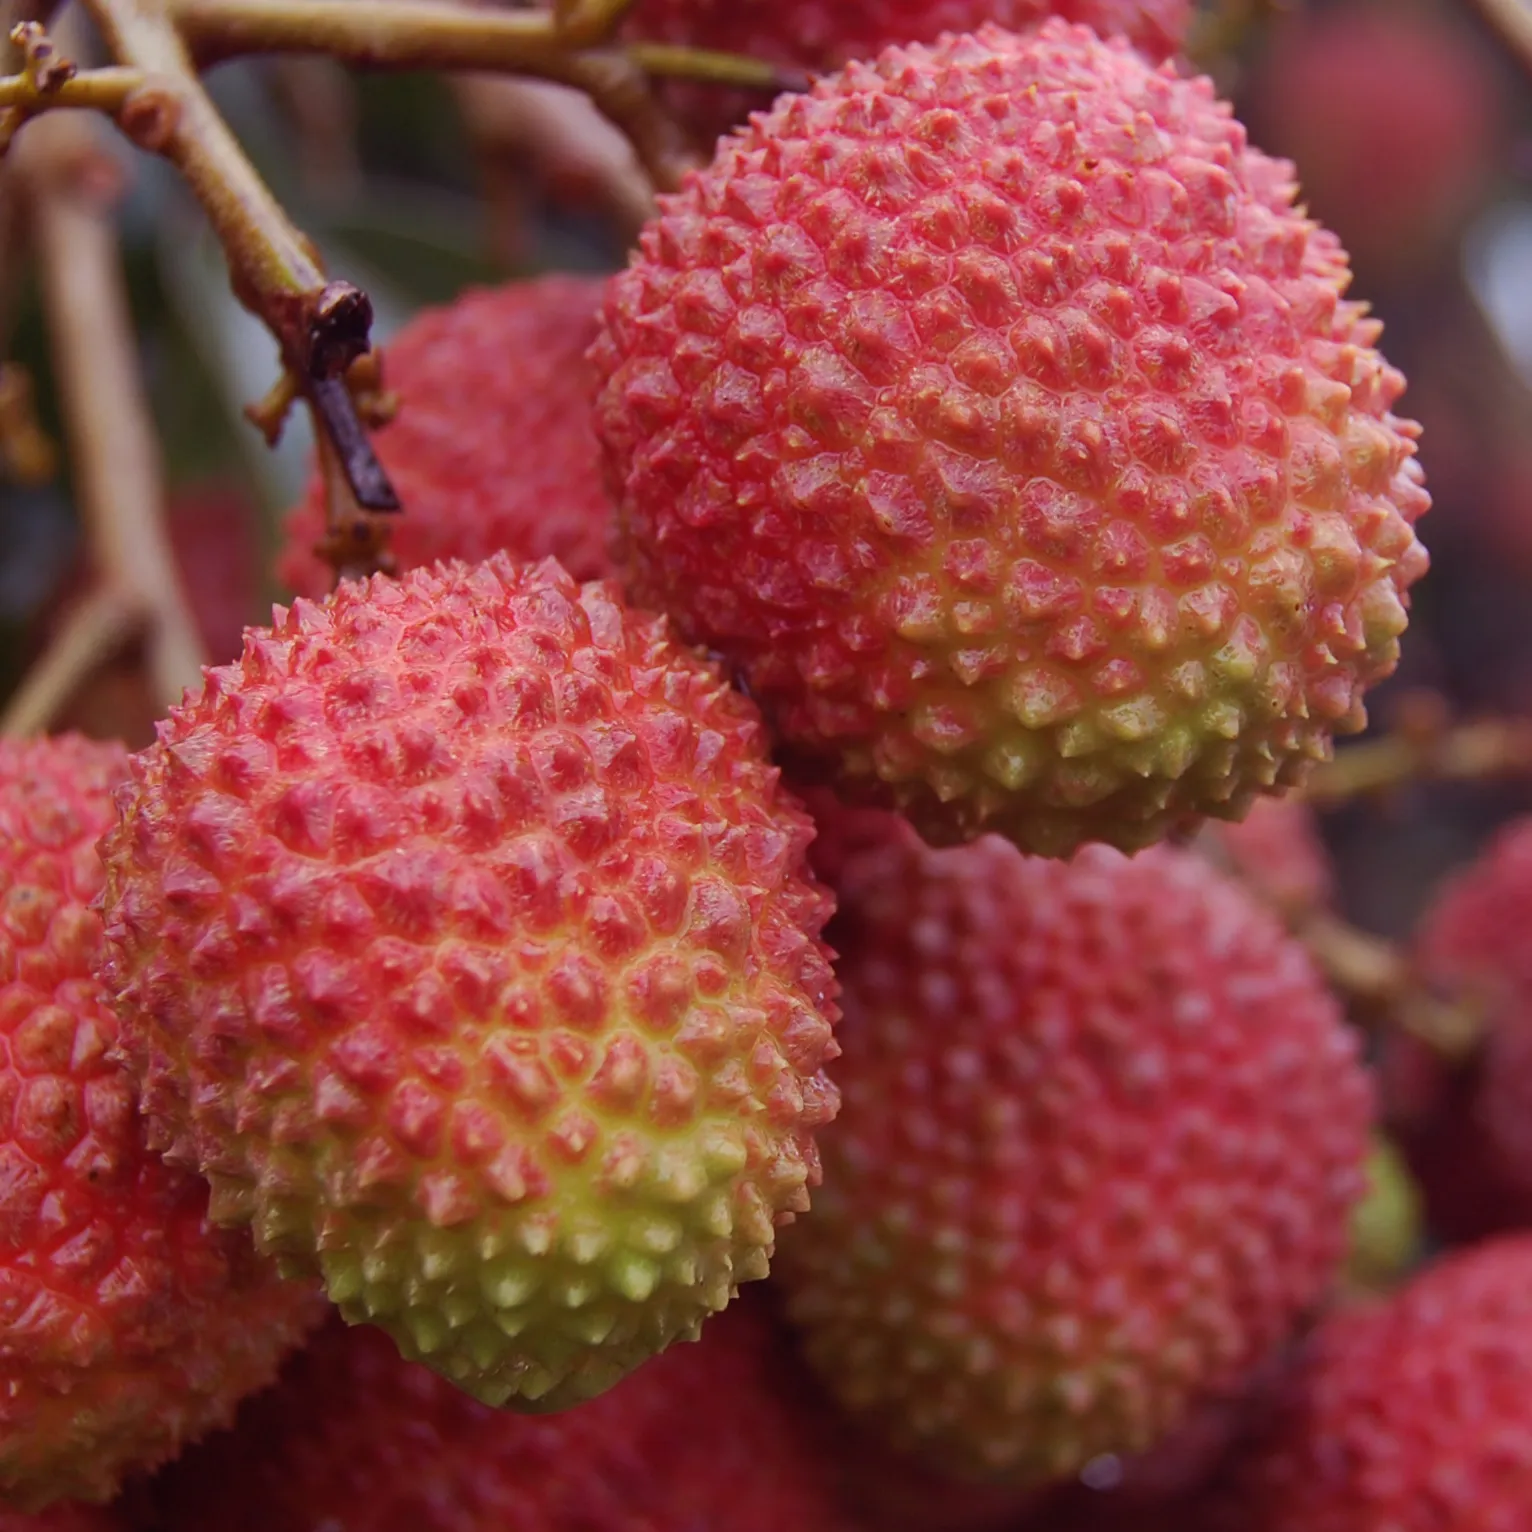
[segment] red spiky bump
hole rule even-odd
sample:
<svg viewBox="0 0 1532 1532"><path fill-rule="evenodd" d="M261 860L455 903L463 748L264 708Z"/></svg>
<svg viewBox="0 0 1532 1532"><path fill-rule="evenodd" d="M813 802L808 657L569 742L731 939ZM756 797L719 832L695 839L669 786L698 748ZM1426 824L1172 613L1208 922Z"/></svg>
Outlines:
<svg viewBox="0 0 1532 1532"><path fill-rule="evenodd" d="M995 30L887 52L778 102L670 197L607 294L596 348L598 421L634 591L736 665L798 770L833 779L846 796L899 808L938 842L997 830L1031 851L1059 855L1090 839L1137 849L1199 815L1239 818L1256 793L1289 784L1364 719L1363 692L1396 665L1407 591L1428 563L1412 526L1426 508L1411 424L1391 414L1404 381L1372 348L1377 328L1341 296L1346 264L1337 244L1295 209L1289 168L1256 152L1208 82L1155 71L1128 48L1053 21L1026 39Z"/></svg>
<svg viewBox="0 0 1532 1532"><path fill-rule="evenodd" d="M384 348L385 381L398 398L398 416L375 436L375 448L405 506L404 515L391 520L390 550L400 571L448 558L475 562L502 550L527 561L555 556L579 579L607 577L612 568L606 545L612 517L589 415L590 370L584 356L594 336L602 283L597 278L560 274L463 293L448 305L426 309L412 318ZM288 515L278 573L292 591L318 599L331 589L333 573L314 551L325 530L325 488L316 472L301 503Z"/></svg>
<svg viewBox="0 0 1532 1532"><path fill-rule="evenodd" d="M160 1532L322 1532L343 1526L347 1532L840 1532L851 1527L835 1510L805 1424L774 1385L774 1335L753 1303L744 1301L708 1324L699 1345L677 1347L580 1410L541 1420L506 1414L473 1401L427 1370L402 1359L376 1330L332 1327L288 1367L278 1387L242 1408L236 1428L212 1439L161 1477L151 1493Z"/></svg>
<svg viewBox="0 0 1532 1532"><path fill-rule="evenodd" d="M94 972L102 947L101 921L91 906L103 883L95 841L113 820L111 788L127 775L127 754L117 745L65 737L0 744L0 1032L5 1042L0 1084L0 1431L0 1501L28 1512L62 1499L106 1500L130 1470L154 1467L196 1436L228 1420L242 1395L271 1381L282 1354L318 1315L313 1292L279 1281L241 1234L214 1229L206 1219L207 1189L201 1180L167 1168L145 1148L131 1082L111 1058L119 1027Z"/></svg>
<svg viewBox="0 0 1532 1532"><path fill-rule="evenodd" d="M1191 853L1159 847L1131 859L1098 846L1065 863L1027 858L995 837L941 853L906 840L855 857L842 872L833 942L842 955L841 1116L820 1136L825 1175L811 1216L784 1236L777 1272L812 1366L850 1411L941 1471L1026 1484L1071 1475L1100 1454L1142 1452L1177 1427L1200 1400L1239 1385L1325 1292L1346 1253L1350 1210L1362 1190L1371 1094L1354 1039L1301 947L1237 885Z"/></svg>
<svg viewBox="0 0 1532 1532"><path fill-rule="evenodd" d="M482 565L445 564L344 587L322 607L303 601L248 637L241 665L214 671L136 761L120 827L104 841L109 966L156 1139L211 1177L215 1217L253 1225L259 1246L323 1278L348 1319L382 1323L405 1350L489 1402L553 1409L597 1394L727 1303L740 1282L764 1276L778 1224L805 1207L819 1168L811 1133L837 1106L822 1066L833 1054L834 981L818 934L831 903L805 867L809 819L779 788L756 709L655 618L625 607L614 585L578 584L554 561L519 567L500 554Z"/></svg>

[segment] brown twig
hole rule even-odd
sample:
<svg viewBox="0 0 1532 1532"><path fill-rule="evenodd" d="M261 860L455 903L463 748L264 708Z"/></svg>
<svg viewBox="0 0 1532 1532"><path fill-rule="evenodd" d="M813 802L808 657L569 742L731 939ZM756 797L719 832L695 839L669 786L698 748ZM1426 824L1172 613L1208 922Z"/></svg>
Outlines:
<svg viewBox="0 0 1532 1532"><path fill-rule="evenodd" d="M647 171L661 189L672 188L695 159L688 142L653 97L650 77L666 75L755 90L771 95L807 87L806 75L765 61L703 50L657 44L576 48L571 43L603 31L616 14L610 3L578 8L576 21L550 12L485 8L458 0L370 0L364 7L349 0L173 0L176 24L199 63L209 64L247 53L322 53L362 68L518 73L577 87L629 137ZM590 16L606 18L599 27L590 25Z"/></svg>
<svg viewBox="0 0 1532 1532"><path fill-rule="evenodd" d="M342 504L331 507L332 520L345 523L358 558L378 569L387 565L387 519L365 513L398 511L399 502L363 428L342 379L351 363L368 351L372 312L367 295L348 282L328 280L310 242L293 224L254 169L198 79L192 60L161 0L85 0L110 50L120 62L143 71L150 78L118 115L123 129L139 146L166 159L180 171L199 200L227 255L236 297L263 320L278 341L286 369L311 406L317 430L327 432L348 488Z"/></svg>
<svg viewBox="0 0 1532 1532"><path fill-rule="evenodd" d="M0 737L19 738L47 730L80 687L97 669L146 628L148 616L142 605L114 586L102 585L80 600L69 612L36 663L32 666L0 714Z"/></svg>
<svg viewBox="0 0 1532 1532"><path fill-rule="evenodd" d="M156 702L165 707L179 701L184 688L198 686L205 654L182 588L163 520L163 483L154 426L143 391L115 226L82 168L95 146L93 126L83 119L58 115L36 125L23 145L38 268L73 465L77 497L97 575L150 617L145 663Z"/></svg>
<svg viewBox="0 0 1532 1532"><path fill-rule="evenodd" d="M1294 929L1329 982L1350 1004L1354 1017L1377 1026L1399 1026L1450 1059L1468 1056L1482 1035L1484 1017L1479 1008L1464 998L1439 996L1424 984L1406 955L1389 941L1358 929L1329 912L1315 912L1304 917Z"/></svg>
<svg viewBox="0 0 1532 1532"><path fill-rule="evenodd" d="M508 266L524 258L522 200L531 186L555 201L594 203L609 211L628 244L655 211L654 192L628 141L582 93L547 81L490 75L462 74L452 84L479 161L497 255Z"/></svg>
<svg viewBox="0 0 1532 1532"><path fill-rule="evenodd" d="M1471 0L1478 12L1504 43L1508 50L1524 72L1532 76L1532 0Z"/></svg>
<svg viewBox="0 0 1532 1532"><path fill-rule="evenodd" d="M633 9L635 0L552 0L552 14L557 35L570 47L591 47L605 42L614 36L626 14Z"/></svg>
<svg viewBox="0 0 1532 1532"><path fill-rule="evenodd" d="M1317 767L1302 790L1302 796L1318 808L1332 807L1362 797L1425 781L1475 781L1532 774L1532 719L1492 719L1424 732L1401 730L1342 749L1332 761Z"/></svg>

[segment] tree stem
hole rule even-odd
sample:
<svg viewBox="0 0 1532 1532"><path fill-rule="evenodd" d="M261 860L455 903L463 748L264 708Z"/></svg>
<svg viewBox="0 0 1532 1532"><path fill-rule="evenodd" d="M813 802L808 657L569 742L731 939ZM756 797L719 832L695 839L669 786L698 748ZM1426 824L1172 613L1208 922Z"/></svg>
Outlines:
<svg viewBox="0 0 1532 1532"><path fill-rule="evenodd" d="M155 427L143 389L116 231L109 214L66 167L78 167L95 142L91 124L71 116L56 116L34 125L26 145L31 181L35 251L73 465L77 497L98 577L151 616L145 656L155 701L164 708L179 702L184 689L200 685L204 650L180 582L163 517L164 488Z"/></svg>
<svg viewBox="0 0 1532 1532"><path fill-rule="evenodd" d="M0 737L20 738L48 730L83 682L145 627L147 615L141 606L117 588L105 584L84 597L68 614L41 656L25 676L0 715Z"/></svg>
<svg viewBox="0 0 1532 1532"><path fill-rule="evenodd" d="M1343 748L1333 760L1315 769L1302 790L1302 796L1318 808L1329 808L1361 797L1423 781L1473 781L1532 774L1532 719L1492 719L1457 725L1436 733L1395 732Z"/></svg>

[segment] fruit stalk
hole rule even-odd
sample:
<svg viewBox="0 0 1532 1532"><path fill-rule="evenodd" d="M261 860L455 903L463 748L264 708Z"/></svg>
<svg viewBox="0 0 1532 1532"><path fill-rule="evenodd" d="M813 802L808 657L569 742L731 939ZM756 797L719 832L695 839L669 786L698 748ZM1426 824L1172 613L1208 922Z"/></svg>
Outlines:
<svg viewBox="0 0 1532 1532"><path fill-rule="evenodd" d="M195 67L164 5L152 0L87 0L112 55L152 77L129 101L117 119L129 139L177 167L195 193L227 255L235 296L266 323L278 342L284 363L312 411L316 432L333 450L343 482L331 505L331 542L347 551L336 569L363 573L386 566L387 523L368 513L397 511L399 501L374 453L342 377L350 364L368 351L372 311L366 294L348 282L329 280L310 242L294 225L258 175L197 78Z"/></svg>
<svg viewBox="0 0 1532 1532"><path fill-rule="evenodd" d="M1422 737L1406 731L1388 734L1342 750L1335 759L1317 768L1302 790L1302 797L1321 809L1422 781L1474 781L1532 774L1532 720L1508 718L1475 721Z"/></svg>
<svg viewBox="0 0 1532 1532"><path fill-rule="evenodd" d="M601 112L628 137L658 189L672 189L693 162L685 136L653 99L650 77L683 78L773 94L807 88L804 75L763 60L707 50L644 43L582 50L596 25L581 17L576 25L556 13L484 9L464 3L391 0L359 7L346 0L176 0L171 10L176 28L200 66L249 53L319 53L364 68L518 73L567 85L586 92ZM587 7L610 27L621 13L607 3Z"/></svg>
<svg viewBox="0 0 1532 1532"><path fill-rule="evenodd" d="M147 617L140 603L113 586L103 584L86 594L64 618L49 645L19 685L0 716L0 738L21 739L47 730L69 699L96 669L142 631Z"/></svg>
<svg viewBox="0 0 1532 1532"><path fill-rule="evenodd" d="M1499 36L1522 69L1532 76L1532 0L1473 0L1476 9Z"/></svg>
<svg viewBox="0 0 1532 1532"><path fill-rule="evenodd" d="M81 119L58 115L34 127L26 142L24 166L32 189L35 251L74 467L77 496L99 580L147 613L146 667L153 693L162 706L178 703L184 688L199 685L204 652L177 573L163 518L163 478L154 425L142 387L126 290L112 221L79 172L94 146L94 129Z"/></svg>

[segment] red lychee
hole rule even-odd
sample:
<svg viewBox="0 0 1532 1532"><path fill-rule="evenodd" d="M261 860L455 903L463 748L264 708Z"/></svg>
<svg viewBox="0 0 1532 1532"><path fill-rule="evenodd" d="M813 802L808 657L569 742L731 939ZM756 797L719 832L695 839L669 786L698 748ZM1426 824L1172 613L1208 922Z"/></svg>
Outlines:
<svg viewBox="0 0 1532 1532"><path fill-rule="evenodd" d="M103 882L95 841L113 820L111 788L127 774L127 754L116 746L65 737L0 745L0 1024L6 1048L0 1075L0 1326L0 1501L30 1511L64 1498L106 1499L128 1471L156 1466L193 1438L228 1419L242 1395L271 1381L283 1353L319 1314L312 1291L280 1282L241 1234L213 1229L206 1219L207 1188L199 1179L168 1169L146 1150L131 1081L111 1059L119 1028L94 972L102 947L101 920L91 905Z"/></svg>
<svg viewBox="0 0 1532 1532"><path fill-rule="evenodd" d="M1413 951L1422 976L1449 997L1477 1010L1484 1017L1484 1036L1477 1050L1466 1060L1449 1062L1418 1039L1397 1031L1388 1038L1384 1076L1399 1137L1426 1198L1429 1225L1439 1234L1457 1241L1532 1224L1532 940L1532 818L1507 825L1479 858L1445 885L1421 922Z"/></svg>
<svg viewBox="0 0 1532 1532"><path fill-rule="evenodd" d="M840 67L853 59L870 59L890 45L934 42L944 33L969 33L987 22L1021 33L1052 16L1087 25L1103 37L1123 35L1155 63L1176 53L1185 42L1193 11L1191 0L641 0L629 17L629 36L735 53L817 74ZM699 135L716 135L767 104L764 99L685 82L668 82L665 99Z"/></svg>
<svg viewBox="0 0 1532 1532"><path fill-rule="evenodd" d="M1261 141L1297 162L1317 216L1334 224L1361 264L1386 275L1428 259L1452 238L1496 172L1495 154L1503 136L1505 93L1491 54L1449 7L1368 3L1310 9L1276 27L1248 88Z"/></svg>
<svg viewBox="0 0 1532 1532"><path fill-rule="evenodd" d="M1288 1385L1280 1409L1239 1473L1225 1526L1246 1532L1518 1532L1532 1523L1532 1239L1521 1237L1487 1244L1443 1260L1387 1301L1339 1310L1317 1330L1304 1364Z"/></svg>
<svg viewBox="0 0 1532 1532"><path fill-rule="evenodd" d="M323 1532L344 1527L345 1532L834 1532L851 1526L835 1509L824 1478L824 1462L788 1399L775 1388L775 1336L753 1303L744 1301L708 1324L699 1344L681 1346L650 1363L601 1399L559 1416L532 1420L474 1402L426 1369L401 1359L387 1338L371 1328L332 1327L288 1366L279 1385L242 1408L236 1428L213 1438L162 1476L150 1492L161 1532Z"/></svg>
<svg viewBox="0 0 1532 1532"><path fill-rule="evenodd" d="M1290 168L1255 152L1208 82L1155 71L1128 48L1052 21L1027 39L992 29L856 64L758 117L663 206L628 270L612 280L596 345L597 417L635 593L735 664L799 772L832 779L846 797L899 808L937 842L998 830L1035 852L1060 855L1093 838L1135 849L1204 814L1239 818L1256 793L1289 784L1364 719L1363 691L1395 666L1408 589L1428 562L1412 528L1428 504L1414 456L1415 427L1390 413L1403 381L1372 348L1377 326L1339 296L1347 275L1341 248L1294 208Z"/></svg>
<svg viewBox="0 0 1532 1532"><path fill-rule="evenodd" d="M1313 809L1297 798L1258 799L1242 823L1210 823L1203 832L1200 846L1217 864L1225 866L1255 893L1288 919L1297 918L1333 904L1336 891L1335 873Z"/></svg>
<svg viewBox="0 0 1532 1532"><path fill-rule="evenodd" d="M819 1135L825 1173L812 1215L784 1235L777 1275L815 1371L849 1411L943 1472L1032 1484L1070 1475L1100 1454L1140 1452L1175 1429L1201 1399L1239 1386L1324 1294L1346 1253L1349 1213L1361 1190L1371 1096L1353 1037L1299 944L1239 887L1192 853L1159 847L1133 858L1091 847L1067 863L1028 858L995 837L942 853L906 840L854 856L842 873L832 943L842 954L841 1115Z"/></svg>
<svg viewBox="0 0 1532 1532"><path fill-rule="evenodd" d="M500 550L525 561L555 556L579 579L604 577L612 569L605 544L613 513L602 480L588 403L592 377L584 355L595 334L602 283L596 278L562 274L466 292L450 304L418 313L384 348L385 383L399 397L399 416L374 438L378 454L406 508L392 525L391 548L400 572L442 559L481 560ZM313 551L324 534L324 489L316 474L303 501L289 516L277 572L293 591L318 599L331 588L331 570Z"/></svg>
<svg viewBox="0 0 1532 1532"><path fill-rule="evenodd" d="M757 710L656 618L625 607L614 585L577 583L554 561L523 567L500 555L345 586L322 607L303 601L247 637L241 665L212 671L136 762L120 825L104 842L109 971L156 1143L211 1177L215 1218L253 1225L258 1246L322 1277L348 1319L381 1323L404 1349L490 1402L554 1408L597 1394L728 1302L739 1283L764 1276L779 1224L805 1207L819 1168L811 1133L837 1106L822 1066L833 1054L834 981L818 934L831 904L804 864L811 824L779 786Z"/></svg>

